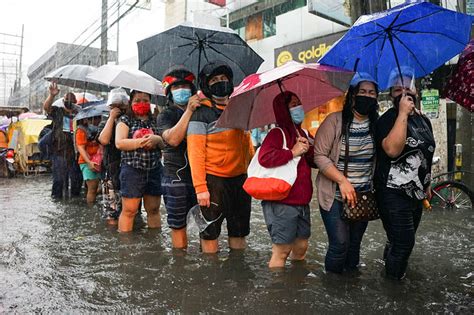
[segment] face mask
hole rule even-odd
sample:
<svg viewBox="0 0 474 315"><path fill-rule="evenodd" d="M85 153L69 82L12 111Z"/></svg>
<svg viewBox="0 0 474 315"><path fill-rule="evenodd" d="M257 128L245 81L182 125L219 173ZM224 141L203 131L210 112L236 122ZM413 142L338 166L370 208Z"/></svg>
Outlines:
<svg viewBox="0 0 474 315"><path fill-rule="evenodd" d="M209 88L213 97L220 98L228 96L232 93L233 88L231 82L227 81L220 81L211 85Z"/></svg>
<svg viewBox="0 0 474 315"><path fill-rule="evenodd" d="M179 89L178 89L171 91L172 95L173 102L176 104L181 105L185 105L187 104L189 99L191 96L191 89L181 88Z"/></svg>
<svg viewBox="0 0 474 315"><path fill-rule="evenodd" d="M377 99L372 97L362 96L355 96L355 99L354 110L361 115L367 115L377 109Z"/></svg>
<svg viewBox="0 0 474 315"><path fill-rule="evenodd" d="M289 109L292 120L295 124L300 124L304 119L304 114L305 116L304 110L302 105L300 105Z"/></svg>
<svg viewBox="0 0 474 315"><path fill-rule="evenodd" d="M136 103L132 104L132 110L136 116L144 116L148 114L150 112L151 108L150 103L140 102L141 103Z"/></svg>
<svg viewBox="0 0 474 315"><path fill-rule="evenodd" d="M98 127L94 125L90 124L87 127L87 139L90 141L95 140L97 136L98 132Z"/></svg>
<svg viewBox="0 0 474 315"><path fill-rule="evenodd" d="M64 105L66 109L71 109L73 107L73 103L69 101L63 101Z"/></svg>
<svg viewBox="0 0 474 315"><path fill-rule="evenodd" d="M400 94L400 95L395 98L394 98L393 102L395 107L398 109L400 103L401 97L402 99L403 94ZM415 95L410 93L407 93L407 95L408 95L412 98L415 105L416 108L417 103L417 99Z"/></svg>

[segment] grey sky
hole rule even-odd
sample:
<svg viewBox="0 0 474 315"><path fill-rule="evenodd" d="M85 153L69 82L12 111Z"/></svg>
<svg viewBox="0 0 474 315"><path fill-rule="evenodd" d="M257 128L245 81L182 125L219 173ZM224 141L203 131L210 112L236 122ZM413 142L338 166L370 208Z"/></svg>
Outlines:
<svg viewBox="0 0 474 315"><path fill-rule="evenodd" d="M25 74L29 66L57 42L71 43L77 38L76 44L87 44L100 33L101 0L1 0L0 11L0 33L21 34L21 25L25 24L23 60L23 70ZM163 30L163 13L164 3L154 0L150 11L135 9L120 22L120 61L137 55L136 42L139 40ZM116 28L112 27L109 32L109 49L116 50ZM117 2L126 3L126 0L108 0L108 6L111 7L110 13L116 12ZM12 51L14 47L0 43L0 51ZM11 42L11 38L0 34L0 42ZM109 24L117 18L117 12L109 17ZM100 48L100 39L91 46ZM130 6L123 5L120 11L124 12ZM0 58L12 58L1 54Z"/></svg>

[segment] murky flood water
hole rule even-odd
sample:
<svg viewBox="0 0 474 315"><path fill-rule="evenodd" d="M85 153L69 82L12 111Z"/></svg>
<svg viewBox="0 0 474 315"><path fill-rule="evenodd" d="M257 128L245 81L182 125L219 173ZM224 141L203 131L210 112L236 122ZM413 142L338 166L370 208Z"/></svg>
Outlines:
<svg viewBox="0 0 474 315"><path fill-rule="evenodd" d="M381 257L385 236L380 221L370 223L362 245L362 266L360 273L340 276L324 273L323 268L324 256L327 246L326 235L318 210L312 210L312 235L306 263L288 264L285 272L270 272L267 267L271 246L259 204L254 204L249 248L244 252L229 252L221 241L222 251L216 256L205 256L200 254L197 234L191 236L191 242L187 253L171 250L169 233L162 208L163 230L147 230L142 222L132 234L122 235L105 225L97 208L88 208L82 199L54 202L49 198L51 185L49 175L30 178L0 179L0 312L62 312L100 312L111 311L205 313L316 313L339 312L344 313L391 312L426 313L437 312L472 313L474 309L474 251L473 242L474 212L451 212L436 210L424 215L417 237L417 243L411 259L407 279L400 283L384 279L381 275L382 267Z"/></svg>

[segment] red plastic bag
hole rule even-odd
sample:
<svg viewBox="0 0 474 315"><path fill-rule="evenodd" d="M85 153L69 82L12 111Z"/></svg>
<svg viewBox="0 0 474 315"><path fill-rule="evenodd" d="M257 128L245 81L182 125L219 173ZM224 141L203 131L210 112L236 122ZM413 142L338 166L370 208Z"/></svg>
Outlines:
<svg viewBox="0 0 474 315"><path fill-rule="evenodd" d="M102 168L103 154L103 148L100 144L98 151L91 157L90 161L96 164L95 172L101 172Z"/></svg>

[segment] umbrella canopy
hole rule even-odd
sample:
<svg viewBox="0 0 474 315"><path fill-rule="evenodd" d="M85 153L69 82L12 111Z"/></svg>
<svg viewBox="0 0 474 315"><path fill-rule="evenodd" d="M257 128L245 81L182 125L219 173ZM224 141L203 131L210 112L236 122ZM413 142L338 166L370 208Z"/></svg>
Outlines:
<svg viewBox="0 0 474 315"><path fill-rule="evenodd" d="M109 91L110 89L108 86L94 80L88 79L86 78L88 74L97 69L96 68L88 65L82 65L67 65L54 70L45 76L44 79L48 81L74 88L97 91Z"/></svg>
<svg viewBox="0 0 474 315"><path fill-rule="evenodd" d="M194 24L186 22L173 28L138 42L139 62L139 69L140 69L161 80L171 66L178 65L183 65L197 76L204 65L211 61L224 61L232 68L234 76L234 85L239 84L245 76L256 72L263 61L263 59L251 48L247 44L236 32L228 28Z"/></svg>
<svg viewBox="0 0 474 315"><path fill-rule="evenodd" d="M248 130L275 122L275 117L273 109L273 100L282 90L294 92L300 99L306 112L330 100L343 94L347 89L354 73L340 68L315 64L302 64L294 61L290 61L282 66L259 74L254 74L246 77L240 85L236 87L226 107L217 123L218 127L238 128Z"/></svg>
<svg viewBox="0 0 474 315"><path fill-rule="evenodd" d="M103 99L91 93L87 92L77 92L73 94L75 94L77 103L75 104L79 104L79 105L90 102L95 102L103 100Z"/></svg>
<svg viewBox="0 0 474 315"><path fill-rule="evenodd" d="M128 67L117 65L104 65L88 75L87 78L101 82L111 87L120 87L149 93L153 95L163 95L162 83L148 74L142 71Z"/></svg>
<svg viewBox="0 0 474 315"><path fill-rule="evenodd" d="M89 106L85 108L80 111L75 115L74 120L79 120L94 117L101 116L106 114L110 111L110 107L105 104L107 102L103 101L96 105L90 106Z"/></svg>
<svg viewBox="0 0 474 315"><path fill-rule="evenodd" d="M389 10L369 15L361 16L352 27L318 62L324 64L336 66L356 71L366 72L373 76L379 83L379 87L383 90L389 87L389 75L392 69L398 69L399 73L402 66L413 68L415 77L421 77L427 75L461 52L468 42L472 23L472 17L446 9L429 2L417 2L400 5Z"/></svg>
<svg viewBox="0 0 474 315"><path fill-rule="evenodd" d="M474 40L471 40L461 55L459 60L452 75L449 79L444 92L443 95L459 104L469 110L470 112L474 112Z"/></svg>

